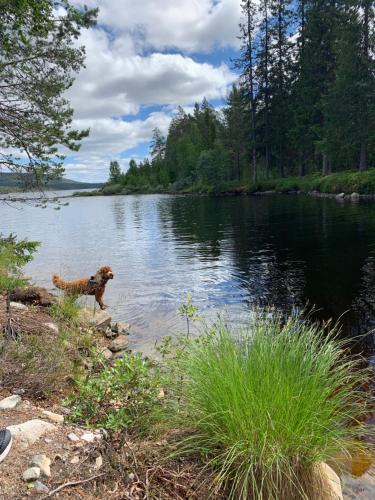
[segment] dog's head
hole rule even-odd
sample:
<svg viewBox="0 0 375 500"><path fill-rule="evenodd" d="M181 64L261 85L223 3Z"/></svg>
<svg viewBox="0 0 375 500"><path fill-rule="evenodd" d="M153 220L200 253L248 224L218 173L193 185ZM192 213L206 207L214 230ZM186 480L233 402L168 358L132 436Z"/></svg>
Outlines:
<svg viewBox="0 0 375 500"><path fill-rule="evenodd" d="M105 267L101 267L97 272L96 275L100 281L107 281L114 278L114 275L110 266L103 266Z"/></svg>

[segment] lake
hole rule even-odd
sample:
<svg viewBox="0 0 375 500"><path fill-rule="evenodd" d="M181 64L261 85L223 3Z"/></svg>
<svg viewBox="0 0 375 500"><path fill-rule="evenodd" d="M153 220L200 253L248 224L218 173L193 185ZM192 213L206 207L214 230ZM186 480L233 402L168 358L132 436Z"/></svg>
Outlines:
<svg viewBox="0 0 375 500"><path fill-rule="evenodd" d="M105 299L113 318L132 323L132 346L149 351L157 338L183 330L184 324L177 311L189 290L203 317L214 318L220 312L235 323L245 321L252 304L273 304L285 310L315 305L318 318L339 318L342 314L343 334L349 336L364 334L375 327L375 203L341 203L331 199L316 199L301 195L249 196L218 198L158 195L70 198L69 205L56 212L52 207L44 209L25 204L1 205L0 233L14 232L20 237L40 241L42 245L34 261L27 266L26 272L36 284L52 288L51 274L57 272L67 279L91 275L102 265L111 265L116 278L108 284ZM370 334L360 341L368 353L373 349L374 337ZM84 302L91 306L94 298L85 298Z"/></svg>

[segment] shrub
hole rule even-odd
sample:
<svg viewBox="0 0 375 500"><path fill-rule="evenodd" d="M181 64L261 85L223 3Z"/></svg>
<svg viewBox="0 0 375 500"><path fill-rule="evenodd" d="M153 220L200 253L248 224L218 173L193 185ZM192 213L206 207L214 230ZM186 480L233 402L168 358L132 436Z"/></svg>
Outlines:
<svg viewBox="0 0 375 500"><path fill-rule="evenodd" d="M99 427L114 431L118 431L124 428L141 433L148 428L151 414L159 404L160 381L158 369L149 361L143 360L140 354L124 354L124 356L116 360L112 367L106 367L96 374L86 378L77 379L77 392L67 399L67 403L71 405L71 419L75 422L83 423L89 426Z"/></svg>
<svg viewBox="0 0 375 500"><path fill-rule="evenodd" d="M361 367L359 362L345 355L345 345L317 326L302 322L301 317L293 317L284 322L276 313L271 316L258 315L247 329L241 332L234 332L223 324L216 325L199 338L191 341L185 340L185 346L179 352L177 367L170 384L172 406L170 415L175 414L173 424L194 430L190 436L181 441L179 453L198 454L216 471L215 482L218 488L228 488L228 497L244 499L295 498L313 498L312 488L320 488L313 480L314 464L365 448L359 439L365 432L363 421L371 406L366 394L360 391L360 385L369 380L369 372Z"/></svg>

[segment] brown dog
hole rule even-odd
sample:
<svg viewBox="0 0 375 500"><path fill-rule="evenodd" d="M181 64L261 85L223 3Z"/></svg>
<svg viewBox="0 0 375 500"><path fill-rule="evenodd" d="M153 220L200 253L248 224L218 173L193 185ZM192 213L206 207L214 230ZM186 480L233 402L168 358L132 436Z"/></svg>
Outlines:
<svg viewBox="0 0 375 500"><path fill-rule="evenodd" d="M100 268L95 275L90 278L85 278L68 281L64 281L58 274L54 274L52 278L53 284L58 288L64 290L67 294L74 295L95 295L95 298L101 309L103 310L107 307L102 300L107 282L114 277L111 267L106 266Z"/></svg>

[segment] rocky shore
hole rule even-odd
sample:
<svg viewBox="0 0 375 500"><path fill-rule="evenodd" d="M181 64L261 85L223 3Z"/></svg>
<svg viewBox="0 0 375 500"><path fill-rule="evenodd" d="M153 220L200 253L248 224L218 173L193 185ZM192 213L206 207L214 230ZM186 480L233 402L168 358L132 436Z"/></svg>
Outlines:
<svg viewBox="0 0 375 500"><path fill-rule="evenodd" d="M154 448L163 449L165 442L150 443L123 441L119 445L117 435L110 435L103 429L92 429L72 424L69 419L70 409L61 403L62 397L56 395L35 401L26 396L27 390L19 384L11 389L0 380L0 427L6 427L11 430L13 437L13 446L7 458L0 466L0 498L18 499L31 498L45 499L53 497L62 499L127 498L136 500L142 498L158 498L154 495L144 496L144 491L149 471L161 470L159 465L155 465L158 453ZM113 321L106 311L80 310L78 328L85 332L95 332L98 351L105 362L109 365L129 351L130 324ZM339 478L330 467L324 466L325 474L336 499L369 500L375 498L375 471L371 469L359 478L346 474ZM42 308L12 301L11 308L16 323L34 331L48 331L57 336L61 325ZM173 463L173 471L161 471L168 477L164 485L166 498L198 498L189 483L194 484L199 476L198 464L187 464L189 474L178 479L184 462ZM184 477L187 485L184 494L179 489ZM168 481L176 481L171 493ZM112 464L122 460L120 469ZM144 458L145 450L151 450L148 456ZM116 458L112 455L115 448Z"/></svg>

